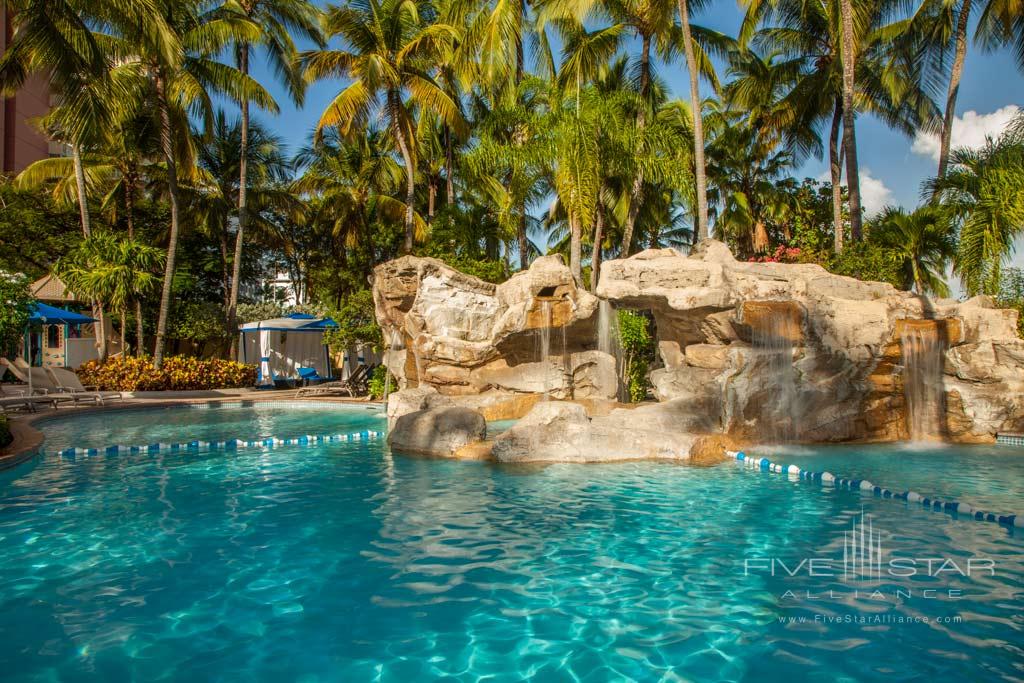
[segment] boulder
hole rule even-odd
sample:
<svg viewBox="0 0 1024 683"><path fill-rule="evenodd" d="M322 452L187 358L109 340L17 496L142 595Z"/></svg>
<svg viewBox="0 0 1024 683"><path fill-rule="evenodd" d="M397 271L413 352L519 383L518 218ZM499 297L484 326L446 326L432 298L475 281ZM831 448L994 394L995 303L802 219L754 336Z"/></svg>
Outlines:
<svg viewBox="0 0 1024 683"><path fill-rule="evenodd" d="M666 431L651 428L638 410L614 410L602 417L588 417L586 409L582 405L568 402L549 401L539 403L523 418L495 439L491 454L495 460L508 463L550 462L594 463L646 459L665 459L683 461L689 458L690 449L698 436L676 430Z"/></svg>
<svg viewBox="0 0 1024 683"><path fill-rule="evenodd" d="M484 440L486 436L486 422L483 415L469 408L451 406L421 410L403 415L396 420L388 435L388 445L395 451L423 455L450 457L470 445Z"/></svg>

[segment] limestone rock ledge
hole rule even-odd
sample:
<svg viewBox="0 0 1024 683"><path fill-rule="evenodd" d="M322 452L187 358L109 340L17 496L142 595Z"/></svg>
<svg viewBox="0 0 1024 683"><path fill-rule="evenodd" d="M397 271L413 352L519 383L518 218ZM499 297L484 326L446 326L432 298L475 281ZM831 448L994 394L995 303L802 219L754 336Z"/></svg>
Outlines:
<svg viewBox="0 0 1024 683"><path fill-rule="evenodd" d="M394 451L431 456L450 457L471 444L483 441L486 436L486 421L480 413L471 409L452 406L419 410L405 414L398 418L388 434L388 444Z"/></svg>
<svg viewBox="0 0 1024 683"><path fill-rule="evenodd" d="M588 417L585 407L574 402L546 401L537 404L527 415L506 431L496 437L491 452L492 457L499 462L512 463L552 462L591 463L650 459L685 461L690 458L691 449L700 436L676 429L668 431L652 427L658 419L648 421L648 417L656 418L661 406L654 405L631 409L617 409L604 416Z"/></svg>
<svg viewBox="0 0 1024 683"><path fill-rule="evenodd" d="M915 382L930 387L929 411L939 437L962 442L991 442L999 432L1024 432L1024 343L1016 334L1017 311L999 308L985 296L962 302L921 297L884 284L835 275L814 264L747 263L737 261L720 241L704 240L687 257L671 249L651 250L602 264L597 296L616 307L648 310L655 322L659 354L649 373L656 397L665 406L644 429L726 435L746 441L890 441L913 437L907 397ZM593 402L607 413L617 393L616 360L598 348L600 300L578 286L559 256L544 257L498 286L458 272L438 260L408 256L378 266L373 273L376 314L390 349L385 359L402 388L388 417L429 407L460 405L478 410L489 420L522 417L546 394L550 398ZM939 354L929 366L932 377L915 377L903 345L926 336ZM623 452L641 452L641 446L629 446L631 423L626 423L619 448ZM592 419L581 438L590 438L602 424ZM579 449L572 458L592 457Z"/></svg>

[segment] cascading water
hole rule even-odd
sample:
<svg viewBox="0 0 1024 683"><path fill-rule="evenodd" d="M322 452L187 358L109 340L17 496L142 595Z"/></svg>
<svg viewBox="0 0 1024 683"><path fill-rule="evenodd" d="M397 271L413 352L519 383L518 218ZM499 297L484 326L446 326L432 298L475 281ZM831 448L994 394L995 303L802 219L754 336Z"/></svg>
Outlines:
<svg viewBox="0 0 1024 683"><path fill-rule="evenodd" d="M904 375L903 380L908 433L913 441L941 439L943 433L941 417L944 411L944 393L942 382L945 343L937 325L906 325L900 332L900 342Z"/></svg>
<svg viewBox="0 0 1024 683"><path fill-rule="evenodd" d="M800 416L803 412L799 400L798 375L793 361L794 341L800 338L799 323L788 315L774 313L769 315L759 316L756 323L751 326L753 346L762 357L770 389L769 395L772 405L765 407L764 414L773 416L767 423L767 439L775 443L795 442L800 436Z"/></svg>
<svg viewBox="0 0 1024 683"><path fill-rule="evenodd" d="M392 330L389 339L389 344L385 358L388 361L384 364L387 370L385 374L385 383L383 399L386 406L391 390L391 382L392 370L390 366L394 362L392 352L404 350L404 343L401 333L397 330Z"/></svg>
<svg viewBox="0 0 1024 683"><path fill-rule="evenodd" d="M550 391L548 366L550 355L550 338L552 323L552 309L551 302L546 300L541 301L542 326L539 328L537 336L537 351L538 359L541 365L543 381L543 392L541 400L548 400Z"/></svg>
<svg viewBox="0 0 1024 683"><path fill-rule="evenodd" d="M608 300L603 299L599 301L597 331L597 340L598 350L613 357L616 370L615 374L619 387L617 393L622 401L621 391L622 383L620 377L622 362L622 351L619 334L618 317L614 308Z"/></svg>

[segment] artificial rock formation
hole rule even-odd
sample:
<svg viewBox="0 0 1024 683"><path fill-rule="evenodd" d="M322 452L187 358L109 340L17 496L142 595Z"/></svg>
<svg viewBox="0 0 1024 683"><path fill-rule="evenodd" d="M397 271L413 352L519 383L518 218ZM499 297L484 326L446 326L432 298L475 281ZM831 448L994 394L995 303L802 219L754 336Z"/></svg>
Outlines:
<svg viewBox="0 0 1024 683"><path fill-rule="evenodd" d="M536 412L522 427L554 435L562 426L581 443L614 445L624 457L656 457L661 439L645 433L651 448L632 446L633 430L668 433L678 444L659 457L679 458L695 434L722 434L746 441L787 440L812 442L941 438L971 442L992 441L998 432L1024 432L1024 343L1016 336L1016 311L997 308L984 296L964 302L926 299L885 284L834 275L814 264L739 263L722 243L706 239L686 257L673 250L651 250L603 264L596 298L576 285L559 257L545 257L501 285L488 284L431 259L405 257L377 267L374 280L375 311L391 348L385 359L404 390L395 399L395 414L412 409L403 397L409 388L420 388L419 403L467 405L496 420ZM598 297L616 306L650 311L656 323L658 358L650 377L660 406L618 412L607 407L617 394L615 357L597 350ZM551 456L556 449L517 428L495 443L495 458L523 461L524 445ZM539 405L538 396L589 401L582 424L579 410ZM560 440L569 460L589 460L585 448L570 447Z"/></svg>
<svg viewBox="0 0 1024 683"><path fill-rule="evenodd" d="M469 408L449 406L445 407L425 409L407 413L398 418L388 435L388 445L397 451L432 456L451 457L470 444L482 441L486 436L486 421L480 413Z"/></svg>
<svg viewBox="0 0 1024 683"><path fill-rule="evenodd" d="M891 440L922 436L967 441L992 441L998 432L1024 430L1024 343L1016 334L1017 312L998 308L984 296L965 301L931 300L884 284L835 275L814 264L745 263L736 261L723 244L708 240L686 258L671 250L651 250L603 265L597 294L619 305L650 310L656 321L662 367L651 373L658 400L685 401L696 412L718 417L717 431L753 440L775 439L808 441ZM910 434L906 382L928 353L936 358L930 376L917 378L925 395L917 409L934 414L932 434ZM908 366L904 345L921 345L921 356Z"/></svg>
<svg viewBox="0 0 1024 683"><path fill-rule="evenodd" d="M493 390L507 395L544 393L557 398L614 398L617 388L614 357L594 350L597 298L576 285L569 270L558 256L538 258L528 270L497 286L464 274L435 259L407 256L378 266L374 272L374 297L377 317L389 348L384 361L398 380L401 388L431 386L444 396L476 395Z"/></svg>

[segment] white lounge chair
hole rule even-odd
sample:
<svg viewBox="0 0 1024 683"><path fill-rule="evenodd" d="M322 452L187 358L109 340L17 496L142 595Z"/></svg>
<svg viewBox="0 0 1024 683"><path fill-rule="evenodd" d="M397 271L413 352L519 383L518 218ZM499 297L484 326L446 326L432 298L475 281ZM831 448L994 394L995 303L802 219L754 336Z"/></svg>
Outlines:
<svg viewBox="0 0 1024 683"><path fill-rule="evenodd" d="M49 405L56 409L58 402L75 400L69 396L47 395L29 394L26 385L10 385L0 384L0 405L6 413L8 409L22 408L33 411L40 405Z"/></svg>
<svg viewBox="0 0 1024 683"><path fill-rule="evenodd" d="M102 399L98 394L87 392L83 392L71 391L63 388L54 381L46 369L39 367L33 367L28 371L31 375L33 390L48 396L57 396L70 397L76 404L81 401L91 401L95 403L102 403Z"/></svg>
<svg viewBox="0 0 1024 683"><path fill-rule="evenodd" d="M83 396L94 396L97 402L102 403L106 400L113 399L124 400L123 394L116 391L99 391L97 386L86 387L82 384L76 373L62 368L46 368L47 373L54 384L62 391Z"/></svg>
<svg viewBox="0 0 1024 683"><path fill-rule="evenodd" d="M26 371L21 367L21 363L13 362L10 361L5 358L0 358L0 367L11 373L11 375L21 382L28 382L28 377ZM0 372L0 376L2 376L3 372Z"/></svg>

